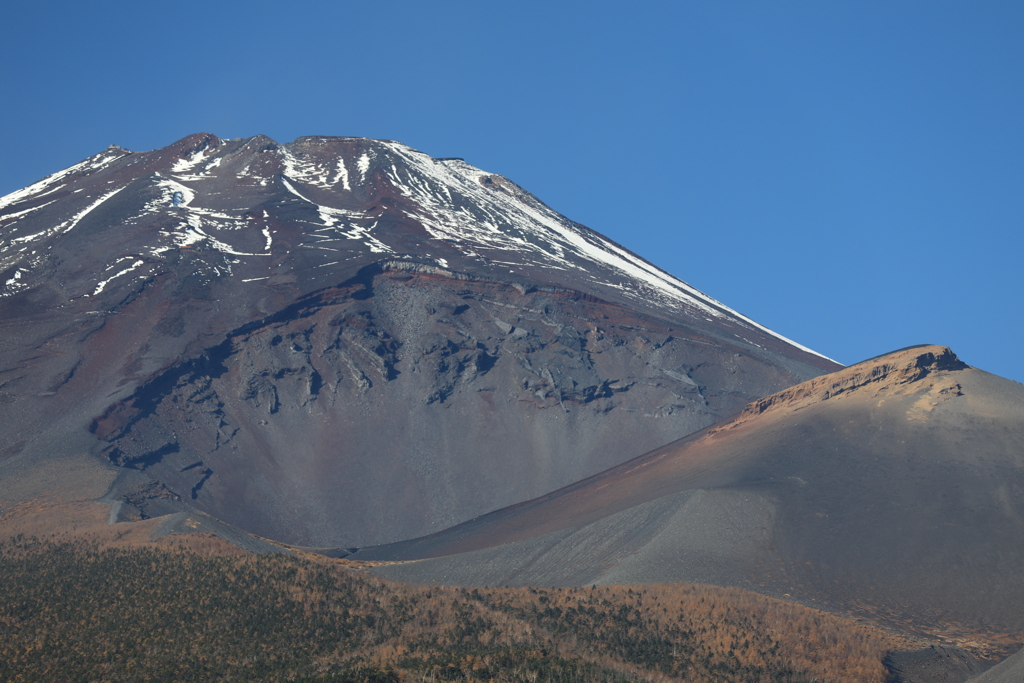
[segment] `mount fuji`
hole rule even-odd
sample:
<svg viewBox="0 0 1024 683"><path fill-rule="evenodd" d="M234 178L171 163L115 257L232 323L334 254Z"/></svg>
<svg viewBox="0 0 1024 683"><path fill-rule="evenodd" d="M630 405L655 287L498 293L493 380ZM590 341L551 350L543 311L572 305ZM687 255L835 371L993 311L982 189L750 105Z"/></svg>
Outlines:
<svg viewBox="0 0 1024 683"><path fill-rule="evenodd" d="M310 547L368 546L421 536L566 486L734 415L750 402L842 366L748 319L596 232L565 218L510 180L453 158L436 159L394 141L309 136L284 145L263 136L230 140L199 133L150 153L111 148L0 200L0 420L0 474L8 499L90 481L106 487L114 522L194 509L263 537ZM75 482L52 473L77 471Z"/></svg>

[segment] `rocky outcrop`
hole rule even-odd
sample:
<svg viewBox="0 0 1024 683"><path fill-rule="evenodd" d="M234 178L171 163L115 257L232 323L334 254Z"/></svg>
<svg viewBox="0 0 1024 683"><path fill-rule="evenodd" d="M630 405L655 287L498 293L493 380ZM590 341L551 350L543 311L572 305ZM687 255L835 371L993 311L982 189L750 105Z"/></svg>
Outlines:
<svg viewBox="0 0 1024 683"><path fill-rule="evenodd" d="M862 390L881 391L900 391L906 385L920 381L938 372L962 370L968 367L948 347L927 345L908 348L850 366L842 370L814 379L754 401L747 405L731 425L738 425L750 417L774 410L797 410L807 406ZM962 395L961 387L954 382L939 390L948 397Z"/></svg>

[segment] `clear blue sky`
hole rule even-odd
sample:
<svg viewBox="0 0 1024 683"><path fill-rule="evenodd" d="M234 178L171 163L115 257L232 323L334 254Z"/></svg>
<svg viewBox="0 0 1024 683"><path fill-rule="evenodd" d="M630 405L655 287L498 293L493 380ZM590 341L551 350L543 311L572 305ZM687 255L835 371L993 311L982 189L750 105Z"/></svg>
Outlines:
<svg viewBox="0 0 1024 683"><path fill-rule="evenodd" d="M459 156L488 171L505 174L575 221L589 225L757 321L846 364L917 342L949 344L968 364L1024 381L1024 236L1024 2L820 2L801 2L379 2L10 2L0 24L0 194L8 193L114 144L137 150L154 149L201 130L230 138L264 133L282 142L311 134L394 138L436 156Z"/></svg>

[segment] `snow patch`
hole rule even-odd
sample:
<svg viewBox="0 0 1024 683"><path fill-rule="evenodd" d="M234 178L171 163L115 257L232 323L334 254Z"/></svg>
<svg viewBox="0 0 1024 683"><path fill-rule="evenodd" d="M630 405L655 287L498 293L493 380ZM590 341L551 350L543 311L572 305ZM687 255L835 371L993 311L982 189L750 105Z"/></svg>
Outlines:
<svg viewBox="0 0 1024 683"><path fill-rule="evenodd" d="M364 245L374 253L394 253L392 249L371 234L373 230L378 225L376 221L368 228L352 223L351 218L366 218L363 214L346 210L321 205L304 196L290 183L286 177L282 177L282 182L288 191L303 201L316 207L321 222L324 228L346 239L355 240L362 240ZM318 229L317 233L325 231Z"/></svg>
<svg viewBox="0 0 1024 683"><path fill-rule="evenodd" d="M176 207L187 207L195 198L195 192L189 187L179 182L161 175L158 173L155 175L159 178L157 185L161 191L160 205ZM175 197L176 194L181 195L176 201Z"/></svg>
<svg viewBox="0 0 1024 683"><path fill-rule="evenodd" d="M99 282L91 296L95 296L101 293L109 282L121 276L131 272L145 264L143 260L137 260L129 267L119 272L107 279Z"/></svg>
<svg viewBox="0 0 1024 683"><path fill-rule="evenodd" d="M195 169L206 162L217 153L218 147L209 145L203 149L188 155L177 160L171 167L171 173L178 174L185 174ZM221 162L219 158L212 164L208 168L214 167ZM205 172L197 175L207 175Z"/></svg>
<svg viewBox="0 0 1024 683"><path fill-rule="evenodd" d="M643 301L654 300L668 306L684 305L710 318L729 319L745 327L756 328L806 352L823 356L751 320L673 276L605 239L596 233L577 226L499 176L494 176L459 160L439 161L399 143L381 143L406 160L416 175L400 179L396 168L391 174L397 188L425 210L407 212L408 216L420 222L432 237L456 242L464 250L469 246L522 254L528 264L555 267L575 267L567 256L597 264L621 275L627 282L614 284L599 276L599 269L585 271L595 284L614 287L629 297ZM453 207L449 188L471 200Z"/></svg>
<svg viewBox="0 0 1024 683"><path fill-rule="evenodd" d="M25 188L18 190L0 198L0 211L9 206L23 201L27 198L35 195L46 194L45 190L74 174L97 171L129 153L123 150L113 149L107 150L63 170L50 175L43 179ZM61 188L57 187L49 190L51 192Z"/></svg>
<svg viewBox="0 0 1024 683"><path fill-rule="evenodd" d="M88 207L60 225L56 229L57 232L62 233L68 232L78 225L83 218L112 197L122 191L125 187L121 187L102 196Z"/></svg>
<svg viewBox="0 0 1024 683"><path fill-rule="evenodd" d="M337 168L337 175L334 182L335 184L340 180L344 189L347 191L351 191L351 187L349 181L348 171L343 157L339 157Z"/></svg>
<svg viewBox="0 0 1024 683"><path fill-rule="evenodd" d="M366 177L370 164L370 157L368 153L364 152L359 159L357 163L357 168L360 173L360 182L361 184L365 183Z"/></svg>
<svg viewBox="0 0 1024 683"><path fill-rule="evenodd" d="M298 181L325 189L330 189L328 179L330 172L316 164L305 160L301 160L282 148L282 160L285 168L284 175Z"/></svg>
<svg viewBox="0 0 1024 683"><path fill-rule="evenodd" d="M0 222L4 222L15 223L22 217L56 202L57 200L55 199L48 202L20 211L8 214L0 219Z"/></svg>
<svg viewBox="0 0 1024 683"><path fill-rule="evenodd" d="M221 227L232 229L238 229L243 222L239 217L199 207L194 204L197 195L193 188L175 179L157 173L156 187L159 191L159 195L145 204L139 216L156 213L169 213L176 216L185 215L187 221L193 216L203 216L209 220L222 223Z"/></svg>

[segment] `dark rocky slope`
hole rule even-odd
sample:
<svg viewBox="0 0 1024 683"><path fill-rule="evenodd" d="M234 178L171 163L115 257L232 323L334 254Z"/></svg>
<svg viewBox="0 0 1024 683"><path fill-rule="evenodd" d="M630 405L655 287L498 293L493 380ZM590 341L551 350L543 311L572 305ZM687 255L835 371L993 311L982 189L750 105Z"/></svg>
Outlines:
<svg viewBox="0 0 1024 683"><path fill-rule="evenodd" d="M67 455L92 454L120 470L112 495L129 518L191 505L257 534L303 545L368 545L421 535L563 486L710 424L754 399L839 366L757 325L584 227L567 220L503 177L480 171L460 160L436 160L398 143L350 138L302 138L284 146L262 136L238 141L197 134L154 152L134 153L116 147L0 200L0 416L7 428L0 436L0 480L14 491L14 480Z"/></svg>

